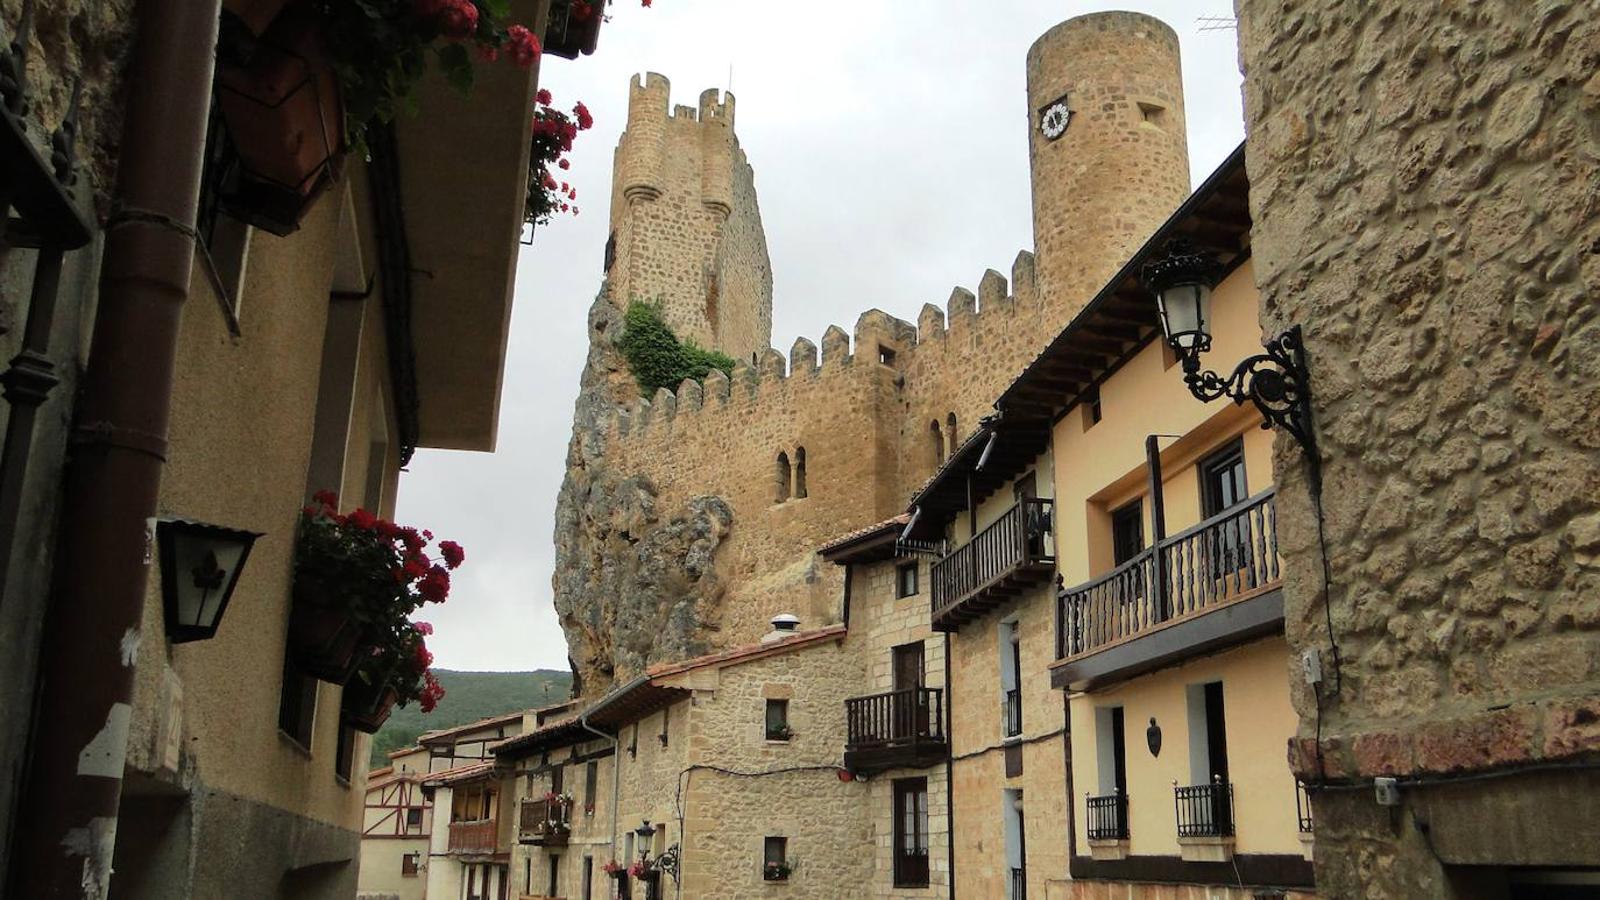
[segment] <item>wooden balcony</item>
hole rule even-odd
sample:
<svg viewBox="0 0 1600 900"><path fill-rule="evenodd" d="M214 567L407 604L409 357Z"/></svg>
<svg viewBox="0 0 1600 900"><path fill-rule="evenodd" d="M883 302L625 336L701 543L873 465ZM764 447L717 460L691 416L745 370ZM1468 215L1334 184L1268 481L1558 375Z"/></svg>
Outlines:
<svg viewBox="0 0 1600 900"><path fill-rule="evenodd" d="M448 844L447 849L450 853L473 855L491 855L497 852L498 819L493 818L480 820L449 822Z"/></svg>
<svg viewBox="0 0 1600 900"><path fill-rule="evenodd" d="M933 629L950 632L998 607L1030 587L1047 582L1054 572L1054 545L1052 529L1052 500L1040 498L1023 499L964 545L934 563L930 570Z"/></svg>
<svg viewBox="0 0 1600 900"><path fill-rule="evenodd" d="M1057 650L1058 663L1051 680L1056 686L1080 690L1096 682L1133 674L1282 628L1281 568L1277 548L1274 490L1269 489L1143 551L1096 580L1062 591L1058 597ZM1146 636L1161 646L1133 646Z"/></svg>
<svg viewBox="0 0 1600 900"><path fill-rule="evenodd" d="M925 767L944 760L948 754L943 725L944 715L942 689L918 687L846 700L847 738L844 760L847 770L869 774L895 767Z"/></svg>
<svg viewBox="0 0 1600 900"><path fill-rule="evenodd" d="M561 800L551 801L545 798L521 799L519 811L518 843L546 846L566 846L571 832L570 820L571 804Z"/></svg>

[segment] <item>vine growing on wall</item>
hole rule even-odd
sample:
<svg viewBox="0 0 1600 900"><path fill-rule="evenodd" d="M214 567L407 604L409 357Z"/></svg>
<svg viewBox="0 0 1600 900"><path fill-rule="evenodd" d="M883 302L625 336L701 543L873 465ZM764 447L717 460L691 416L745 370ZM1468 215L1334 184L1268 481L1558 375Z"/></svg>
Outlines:
<svg viewBox="0 0 1600 900"><path fill-rule="evenodd" d="M644 395L653 396L660 387L675 390L686 377L701 381L715 368L729 375L735 362L732 358L715 350L706 350L689 341L681 340L665 321L659 304L633 300L627 309L619 347Z"/></svg>

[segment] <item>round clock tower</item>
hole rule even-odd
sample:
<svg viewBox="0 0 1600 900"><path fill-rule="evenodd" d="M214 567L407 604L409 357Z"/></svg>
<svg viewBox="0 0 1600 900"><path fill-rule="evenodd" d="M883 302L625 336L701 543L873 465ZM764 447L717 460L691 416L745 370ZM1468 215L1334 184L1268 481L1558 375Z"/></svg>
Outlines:
<svg viewBox="0 0 1600 900"><path fill-rule="evenodd" d="M1190 192L1178 39L1175 32L1160 20L1140 13L1116 11L1089 14L1065 21L1041 35L1026 55L1036 270L1040 293L1047 303L1070 314L1082 307Z"/></svg>

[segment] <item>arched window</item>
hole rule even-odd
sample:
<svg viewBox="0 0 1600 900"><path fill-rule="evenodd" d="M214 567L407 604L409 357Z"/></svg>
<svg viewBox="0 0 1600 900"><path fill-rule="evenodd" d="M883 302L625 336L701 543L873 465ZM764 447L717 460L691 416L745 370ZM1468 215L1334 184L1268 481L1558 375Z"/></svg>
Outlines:
<svg viewBox="0 0 1600 900"><path fill-rule="evenodd" d="M948 445L947 452L947 456L952 455L959 445L961 436L958 430L956 414L953 411L948 414L947 421L947 439Z"/></svg>
<svg viewBox="0 0 1600 900"><path fill-rule="evenodd" d="M944 438L939 423L936 419L930 422L930 444L932 451L932 467L936 469L941 465L945 457Z"/></svg>
<svg viewBox="0 0 1600 900"><path fill-rule="evenodd" d="M788 499L790 494L791 468L789 458L786 452L780 450L776 462L776 481L775 502L780 503Z"/></svg>
<svg viewBox="0 0 1600 900"><path fill-rule="evenodd" d="M806 476L806 452L804 447L797 447L795 456L794 497L799 500L807 497Z"/></svg>

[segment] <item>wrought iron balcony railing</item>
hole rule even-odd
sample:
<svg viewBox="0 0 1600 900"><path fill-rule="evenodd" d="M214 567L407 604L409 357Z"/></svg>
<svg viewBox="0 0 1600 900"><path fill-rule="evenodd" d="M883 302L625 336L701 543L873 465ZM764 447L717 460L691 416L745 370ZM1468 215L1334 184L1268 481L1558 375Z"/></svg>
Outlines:
<svg viewBox="0 0 1600 900"><path fill-rule="evenodd" d="M1009 900L1026 900L1027 886L1025 867L1011 867L1011 890Z"/></svg>
<svg viewBox="0 0 1600 900"><path fill-rule="evenodd" d="M1212 783L1190 786L1174 786L1177 827L1179 837L1231 837L1234 833L1233 798L1233 787L1231 783L1218 780Z"/></svg>
<svg viewBox="0 0 1600 900"><path fill-rule="evenodd" d="M1005 692L1003 706L1003 736L1007 738L1016 737L1022 735L1022 707L1020 689L1013 688Z"/></svg>
<svg viewBox="0 0 1600 900"><path fill-rule="evenodd" d="M1231 600L1242 598L1281 583L1277 544L1274 489L1269 489L1147 549L1097 579L1061 592L1058 598L1057 658L1071 657L1135 635L1170 620L1199 613Z"/></svg>
<svg viewBox="0 0 1600 900"><path fill-rule="evenodd" d="M873 771L898 765L919 766L931 764L945 757L943 693L941 688L916 687L845 700L847 725L846 766L853 770Z"/></svg>
<svg viewBox="0 0 1600 900"><path fill-rule="evenodd" d="M1053 500L1041 498L1023 499L966 543L934 563L930 568L932 621L938 627L953 628L986 612L1029 586L1047 581L1054 570Z"/></svg>
<svg viewBox="0 0 1600 900"><path fill-rule="evenodd" d="M1087 797L1087 835L1090 840L1127 840L1129 836L1128 811L1128 795L1115 791L1108 795Z"/></svg>

